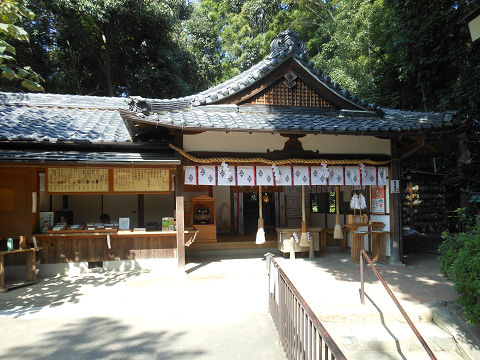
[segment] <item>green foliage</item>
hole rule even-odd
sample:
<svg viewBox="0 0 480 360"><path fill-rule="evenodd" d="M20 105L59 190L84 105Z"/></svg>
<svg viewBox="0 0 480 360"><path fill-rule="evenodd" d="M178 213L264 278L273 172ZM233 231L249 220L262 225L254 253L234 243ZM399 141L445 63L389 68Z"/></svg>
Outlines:
<svg viewBox="0 0 480 360"><path fill-rule="evenodd" d="M90 0L30 0L30 6L37 15L37 22L26 24L31 35L32 47L22 52L23 57L33 58L46 76L46 87L49 92L114 96L134 94L149 97L176 97L192 93L199 87L200 81L197 75L197 61L186 47L182 22L190 15L191 7L185 0L146 0L142 1L130 0L112 0L108 1Z"/></svg>
<svg viewBox="0 0 480 360"><path fill-rule="evenodd" d="M464 310L466 320L471 323L480 323L480 225L476 224L471 231L461 233L453 234L446 232L442 234L444 241L439 247L440 255L440 269L445 274L453 281L456 292L460 295L458 301L462 306Z"/></svg>
<svg viewBox="0 0 480 360"><path fill-rule="evenodd" d="M43 87L38 83L44 80L39 74L32 70L31 66L23 66L13 65L16 61L16 49L14 45L17 42L28 42L29 38L28 34L21 26L17 25L25 18L29 20L33 20L34 14L24 5L23 1L9 0L0 0L0 68L2 77L7 80L9 87L15 88L15 84L19 82L21 86L30 91L44 91Z"/></svg>

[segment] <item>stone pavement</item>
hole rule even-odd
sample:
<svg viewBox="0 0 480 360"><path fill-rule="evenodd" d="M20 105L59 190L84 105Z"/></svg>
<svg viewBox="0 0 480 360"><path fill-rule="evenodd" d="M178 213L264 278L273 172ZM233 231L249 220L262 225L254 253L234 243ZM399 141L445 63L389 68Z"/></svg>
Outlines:
<svg viewBox="0 0 480 360"><path fill-rule="evenodd" d="M35 285L0 294L0 326L2 333L0 340L0 359L201 359L285 359L271 318L268 313L267 280L264 260L258 257L227 260L214 259L198 263L194 261L187 264L187 275L182 276L166 268L164 273L134 270L123 273L112 271L46 279Z"/></svg>
<svg viewBox="0 0 480 360"><path fill-rule="evenodd" d="M314 259L302 258L291 260L277 257L277 261L334 339L350 359L364 359L368 350L370 358L381 359L419 359L428 358L398 309L372 271L365 262L365 305L361 305L359 292L360 284L360 265L350 261L348 255L341 252L330 251ZM432 254L420 254L407 257L407 266L375 264L395 295L431 348L439 359L480 359L480 327L467 325L460 317L448 310L452 305L457 297L452 283L440 273L438 259Z"/></svg>

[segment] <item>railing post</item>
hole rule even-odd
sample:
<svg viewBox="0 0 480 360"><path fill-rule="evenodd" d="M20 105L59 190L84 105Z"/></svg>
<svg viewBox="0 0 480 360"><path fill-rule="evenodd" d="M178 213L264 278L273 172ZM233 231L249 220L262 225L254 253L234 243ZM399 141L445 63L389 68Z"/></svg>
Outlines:
<svg viewBox="0 0 480 360"><path fill-rule="evenodd" d="M364 258L362 252L360 252L360 269L361 285L361 289L360 293L361 299L361 303L363 306L365 302L364 301Z"/></svg>

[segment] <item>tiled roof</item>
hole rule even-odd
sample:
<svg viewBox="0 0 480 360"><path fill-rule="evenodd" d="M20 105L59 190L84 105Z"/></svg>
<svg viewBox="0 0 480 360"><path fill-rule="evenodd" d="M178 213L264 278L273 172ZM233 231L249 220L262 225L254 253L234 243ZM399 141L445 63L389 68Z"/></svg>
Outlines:
<svg viewBox="0 0 480 360"><path fill-rule="evenodd" d="M117 109L128 107L124 98L116 98L68 95L44 94L0 93L0 140L16 140L56 142L63 141L101 143L119 143L132 141L127 128Z"/></svg>
<svg viewBox="0 0 480 360"><path fill-rule="evenodd" d="M211 104L237 93L261 79L285 62L291 57L301 66L314 77L328 90L347 101L356 106L361 107L366 110L376 110L376 104L370 104L345 90L341 88L339 84L332 82L329 76L323 76L321 69L315 69L313 62L309 60L305 50L305 46L303 42L298 39L295 33L291 30L287 30L280 33L277 38L272 41L271 46L271 52L265 59L238 75L224 82L197 94L177 99L144 99L140 97L136 97L131 101L132 108L139 112L147 110L156 112L161 111L170 111Z"/></svg>
<svg viewBox="0 0 480 360"><path fill-rule="evenodd" d="M438 128L452 126L452 115L447 113L423 112L417 112L386 109L382 109L385 114L382 118L371 112L349 112L308 108L283 107L220 105L196 107L190 110L182 110L171 112L154 113L146 116L142 114L142 121L157 125L182 129L199 130L203 129L231 131L299 132L332 133L373 133L402 132L416 131L421 129Z"/></svg>
<svg viewBox="0 0 480 360"><path fill-rule="evenodd" d="M321 70L313 68L313 63L309 61L305 51L305 46L290 29L281 33L271 44L271 53L263 60L249 69L229 80L197 94L177 99L146 99L139 97L131 98L129 109L146 122L158 125L186 129L240 131L286 131L344 133L392 133L414 131L423 129L448 127L453 125L452 113L418 112L379 108L374 104L370 104L345 90L327 76L323 76ZM346 104L350 104L352 109L359 109L360 111L351 111L311 108L287 108L283 107L220 105L216 103L238 93L247 87L252 86L289 59L292 59L318 81L319 85Z"/></svg>
<svg viewBox="0 0 480 360"><path fill-rule="evenodd" d="M0 162L33 162L47 163L56 162L70 162L95 163L97 164L106 163L110 164L115 163L147 163L166 164L171 165L180 163L177 156L171 153L170 154L156 153L155 154L130 152L129 153L121 152L89 152L67 151L40 151L30 150L26 151L14 150L2 150L0 153Z"/></svg>

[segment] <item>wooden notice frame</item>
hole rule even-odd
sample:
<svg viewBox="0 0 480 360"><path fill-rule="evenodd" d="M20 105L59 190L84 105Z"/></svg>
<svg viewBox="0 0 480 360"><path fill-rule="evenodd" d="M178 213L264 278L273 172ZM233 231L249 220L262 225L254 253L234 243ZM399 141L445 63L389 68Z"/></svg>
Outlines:
<svg viewBox="0 0 480 360"><path fill-rule="evenodd" d="M371 205L370 208L371 210L371 214L385 215L387 213L386 210L386 189L385 185L379 185L377 186L371 186L370 189L370 201Z"/></svg>
<svg viewBox="0 0 480 360"><path fill-rule="evenodd" d="M53 167L47 169L46 176L46 192L50 194L59 194L72 193L76 194L95 193L103 193L109 191L109 173L107 168L97 168L89 167L85 168L67 167Z"/></svg>
<svg viewBox="0 0 480 360"><path fill-rule="evenodd" d="M113 193L171 193L171 177L169 169L155 168L115 168L113 171Z"/></svg>
<svg viewBox="0 0 480 360"><path fill-rule="evenodd" d="M161 167L157 166L145 165L140 168L129 166L108 165L100 167L98 166L85 166L57 165L44 168L45 174L45 180L46 186L45 190L47 195L75 195L116 194L171 194L173 190L172 187L172 173L174 173L174 168L163 166ZM166 189L161 191L151 190L138 190L118 191L114 191L114 169L135 169L160 170L164 172L164 175L168 173L168 188L162 186ZM75 188L71 189L65 186L57 186L60 185L64 185L63 183L56 186L49 186L52 177L48 174L54 175L50 169L58 169L62 170L67 169L71 172L72 169L95 170L101 170L102 172L106 172L108 185L102 187L102 190L95 190L82 187L81 189Z"/></svg>

